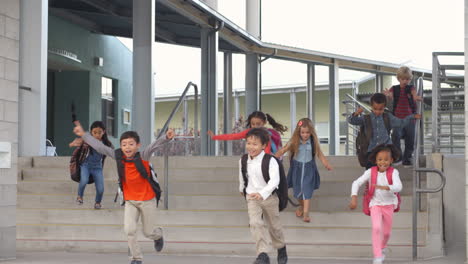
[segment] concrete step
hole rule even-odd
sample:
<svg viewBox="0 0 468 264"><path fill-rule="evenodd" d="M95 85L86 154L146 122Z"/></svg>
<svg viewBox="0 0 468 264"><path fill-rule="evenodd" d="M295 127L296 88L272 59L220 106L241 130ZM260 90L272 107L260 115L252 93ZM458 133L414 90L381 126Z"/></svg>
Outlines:
<svg viewBox="0 0 468 264"><path fill-rule="evenodd" d="M213 181L192 181L188 180L186 181L171 181L169 189L169 194L200 195L237 195L239 192L239 185L238 181L227 181L223 180ZM51 194L64 194L75 193L77 192L78 184L70 180L47 180L33 181L25 180L18 183L18 193L23 194L36 194L40 193ZM351 182L345 181L325 181L321 183L320 188L314 192L314 195L330 195L337 196L350 194L351 186ZM401 193L403 195L408 195L412 193L412 182L407 180L403 180L403 189ZM117 181L112 181L108 180L104 182L105 190L111 191L113 194L117 189ZM88 190L96 188L93 183L86 186ZM361 195L365 187L362 187L360 191Z"/></svg>
<svg viewBox="0 0 468 264"><path fill-rule="evenodd" d="M17 223L17 238L22 239L26 238L33 239L58 239L69 238L83 240L125 240L126 237L123 231L123 224L114 225L108 224L103 225L93 224L25 224ZM186 241L232 243L244 243L250 241L251 237L250 231L248 225L237 225L233 226L219 225L206 226L202 225L180 225L173 224L169 225L161 225L165 230L165 237L167 241ZM369 243L371 236L371 228L357 228L335 227L295 227L284 226L284 235L286 240L293 243L322 243L326 244L331 243L335 244L340 243ZM393 243L404 244L410 243L411 239L411 228L393 228L391 240ZM419 244L425 242L425 229L420 229L418 233ZM146 240L143 236L139 227L139 236L142 240Z"/></svg>
<svg viewBox="0 0 468 264"><path fill-rule="evenodd" d="M71 225L119 225L123 224L124 214L123 208L104 209L98 210L84 208L56 209L23 209L19 208L17 211L17 223L26 225L33 224L52 225L56 224ZM173 225L220 226L248 226L248 217L247 210L158 210L158 216L156 220L158 224L169 226ZM282 224L287 228L363 228L370 228L370 218L359 211L342 211L340 212L311 212L310 216L312 220L310 223L304 223L301 218L297 218L293 212L282 212L280 215ZM402 229L411 227L412 212L400 212L395 214L393 227ZM427 213L419 213L418 215L420 228L424 228L427 221Z"/></svg>
<svg viewBox="0 0 468 264"><path fill-rule="evenodd" d="M204 210L242 210L246 209L246 204L243 198L239 195L171 195L169 195L169 208L172 210L193 210L197 209ZM92 186L91 189L85 192L83 205L77 205L75 201L77 194L18 194L17 201L17 208L93 208L94 204L94 191ZM312 198L311 203L311 211L326 212L343 211L348 210L349 195L335 196L323 196L317 195ZM115 190L105 191L102 202L103 208L119 208L118 204L114 203L115 194ZM410 211L412 207L412 196L402 196L401 211ZM297 208L289 204L285 211L293 211ZM423 208L425 209L426 199L422 199ZM359 197L359 207L361 204L361 197ZM162 201L160 206L162 207Z"/></svg>
<svg viewBox="0 0 468 264"><path fill-rule="evenodd" d="M99 239L101 240L57 239L29 239L19 238L16 243L18 252L50 251L113 253L119 252L127 254L128 248L128 244L126 240L118 240L112 241ZM290 262L294 263L294 257L329 258L372 258L372 248L370 243L345 243L337 244L315 243L296 243L287 241L287 246ZM233 243L206 242L188 241L165 241L165 245L162 254L193 255L233 255L252 256L252 262L255 257L255 245L252 240L246 238L245 242ZM387 255L387 259L408 259L409 264L411 255L411 245L404 243L401 244L393 243L391 238L389 244L390 251ZM145 256L155 253L152 241L145 240L139 242L141 248ZM276 252L272 252L269 259L276 259ZM369 263L372 261L363 259L363 263ZM425 244L420 244L419 249L423 248ZM275 260L271 263L276 263Z"/></svg>

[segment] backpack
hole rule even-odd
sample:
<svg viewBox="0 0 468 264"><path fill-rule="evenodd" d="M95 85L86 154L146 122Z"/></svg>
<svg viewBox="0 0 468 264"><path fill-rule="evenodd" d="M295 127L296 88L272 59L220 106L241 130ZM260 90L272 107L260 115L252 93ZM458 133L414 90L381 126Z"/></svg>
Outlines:
<svg viewBox="0 0 468 264"><path fill-rule="evenodd" d="M369 114L367 114L363 116L364 118L364 124L360 126L357 137L355 142L356 152L359 162L362 167L366 167L368 160L368 149L372 136L372 124L371 119ZM390 136L391 127L390 120L388 114L383 113L384 124L387 130Z"/></svg>
<svg viewBox="0 0 468 264"><path fill-rule="evenodd" d="M405 94L407 95L408 99L409 105L412 111L412 113L416 113L416 105L411 94L411 89L415 86L411 85L407 85L405 88ZM392 110L394 115L395 113L400 95L400 85L394 85L393 87L392 85L393 91L393 108Z"/></svg>
<svg viewBox="0 0 468 264"><path fill-rule="evenodd" d="M262 166L262 174L266 183L270 180L269 171L269 166L271 158L273 158L277 161L279 168L280 184L279 182L278 188L271 193L274 194L275 192L279 199L279 211L283 210L287 207L288 199L288 190L287 181L283 165L275 156L265 153L263 158L261 168ZM248 154L244 154L241 159L241 170L244 182L244 191L243 189L244 197L246 194L246 189L248 184L247 171L247 164Z"/></svg>
<svg viewBox="0 0 468 264"><path fill-rule="evenodd" d="M72 154L69 165L70 175L70 176L72 180L79 183L81 178L81 169L80 167L83 162L89 154L90 150L90 146L86 144L83 144L79 147L75 148L75 149ZM89 179L88 184L90 184L94 183L94 179L92 175L89 175Z"/></svg>
<svg viewBox="0 0 468 264"><path fill-rule="evenodd" d="M369 215L370 215L370 209L369 205L375 191L375 186L377 182L377 178L378 170L377 166L372 166L371 169L370 185L369 187L369 182L367 182L365 191L364 191L362 203L362 210L364 214ZM389 186L393 184L392 174L393 174L394 169L393 167L389 167L386 172L387 182L388 180ZM394 193L397 197L398 201L397 206L394 210L394 212L399 212L401 203L401 198L399 193Z"/></svg>
<svg viewBox="0 0 468 264"><path fill-rule="evenodd" d="M153 167L149 162L150 174L149 176L144 166L139 151L131 161L123 161L123 153L121 149L117 149L115 152L115 160L116 160L119 179L119 185L120 191L119 189L113 202L116 202L119 197L119 192L123 197L123 187L122 183L125 179L125 162L134 162L137 169L141 176L149 182L155 194L156 202L158 207L162 192L157 176L156 172L154 171ZM125 205L125 201L122 197L121 205Z"/></svg>
<svg viewBox="0 0 468 264"><path fill-rule="evenodd" d="M273 154L277 152L278 150L282 148L281 136L276 130L269 128L267 129L270 135L271 143L271 153Z"/></svg>

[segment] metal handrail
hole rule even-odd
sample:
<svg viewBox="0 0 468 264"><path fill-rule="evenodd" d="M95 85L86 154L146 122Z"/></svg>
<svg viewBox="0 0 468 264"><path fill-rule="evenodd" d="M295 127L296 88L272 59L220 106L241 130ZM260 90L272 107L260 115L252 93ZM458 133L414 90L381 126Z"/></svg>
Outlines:
<svg viewBox="0 0 468 264"><path fill-rule="evenodd" d="M371 112L371 108L368 106L364 104L355 98L351 95L350 94L346 94L346 98L347 97L355 103L364 109L367 113ZM346 101L345 103L347 103Z"/></svg>
<svg viewBox="0 0 468 264"><path fill-rule="evenodd" d="M421 135L421 131L423 131L423 121L422 100L417 103L418 105L418 112L421 116L421 118L416 120L415 134L416 142L416 148L414 161L413 180L413 196L412 219L412 248L413 260L417 260L417 213L419 209L420 199L420 193L435 193L441 191L444 187L446 182L446 178L443 172L437 169L429 168L420 168L420 153L422 152L421 143L423 139ZM440 185L436 188L420 188L420 173L424 173L435 173L439 175L441 179ZM420 97L423 95L423 79L421 76L417 81L417 93Z"/></svg>
<svg viewBox="0 0 468 264"><path fill-rule="evenodd" d="M342 103L346 105L346 113L343 114L346 118L351 114L355 112L356 106L363 108L365 113L369 113L372 111L369 107L358 100L353 96L349 94L346 94L347 99L342 101ZM356 134L359 130L359 129L353 126L348 123L348 131L346 135L346 140L345 144L346 148L346 155L349 155L352 148L350 144L350 143L355 141L350 139L350 135L355 138ZM353 133L348 132L350 127L353 131ZM351 112L349 107L347 106L350 106L352 110L352 112Z"/></svg>
<svg viewBox="0 0 468 264"><path fill-rule="evenodd" d="M172 120L175 114L186 97L186 95L190 87L193 87L195 92L194 99L194 139L197 140L198 126L198 88L196 84L189 82L185 88L177 103L173 109L167 120L158 135L157 138L161 137L167 131L169 124ZM169 186L169 166L168 155L164 153L164 207L167 211L168 208ZM188 122L185 119L184 122Z"/></svg>

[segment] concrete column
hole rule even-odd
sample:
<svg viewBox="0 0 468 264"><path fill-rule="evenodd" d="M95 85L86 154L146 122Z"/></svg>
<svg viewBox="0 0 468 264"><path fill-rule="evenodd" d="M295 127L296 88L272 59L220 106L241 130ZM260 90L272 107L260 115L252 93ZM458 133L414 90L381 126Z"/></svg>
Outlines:
<svg viewBox="0 0 468 264"><path fill-rule="evenodd" d="M224 120L223 129L224 134L228 133L232 133L232 53L224 53L224 81L223 104L223 122ZM224 155L232 155L232 141L224 141Z"/></svg>
<svg viewBox="0 0 468 264"><path fill-rule="evenodd" d="M378 94L379 93L383 91L383 76L380 74L376 74L375 77L375 90Z"/></svg>
<svg viewBox="0 0 468 264"><path fill-rule="evenodd" d="M468 157L468 148L465 146L465 160L464 158L465 168L465 197L468 197L468 160L466 157ZM464 35L466 40L468 37L468 0L464 0L465 6L464 4L465 11L464 15L465 27L465 31ZM465 123L465 143L468 142L468 105L465 101L464 111L465 111L464 115ZM468 56L464 56L465 60L465 77L464 79L465 85L465 95L468 95L468 71L466 71L468 68ZM466 243L466 248L465 253L466 258L465 263L468 264L468 233L465 233ZM468 54L468 42L465 40L464 53L465 55ZM465 208L465 215L468 215L468 203L466 203ZM465 220L466 224L466 230L468 230L468 216Z"/></svg>
<svg viewBox="0 0 468 264"><path fill-rule="evenodd" d="M47 35L47 1L27 1L9 0L0 2L0 19L2 26L0 30L0 129L0 244L0 260L16 259L16 216L18 161L18 147L19 101L19 76L20 50L21 44L25 42L22 29L30 26L37 30L29 39L35 43L28 43L30 48L47 48L47 41L43 47L44 38L40 33ZM34 65L29 65L28 74L32 75L31 79L35 81L34 91L38 94L35 100L40 100L42 90L39 65L39 59L34 57ZM41 123L28 135L39 138ZM39 111L41 105L38 103L31 106L30 111ZM45 143L45 128L44 126L41 144ZM20 10L20 6L28 11L29 17L24 16L24 10ZM40 146L38 142L34 147L38 155ZM32 98L32 91L21 91L21 93L29 93ZM36 56L41 57L43 53ZM33 32L30 28L28 32ZM45 119L45 109L43 115ZM30 129L34 129L31 124ZM39 112L36 117L39 118Z"/></svg>
<svg viewBox="0 0 468 264"><path fill-rule="evenodd" d="M306 99L307 117L312 120L312 121L315 126L315 110L314 106L315 86L315 65L313 64L307 64L307 83L306 94L307 98Z"/></svg>
<svg viewBox="0 0 468 264"><path fill-rule="evenodd" d="M239 120L240 116L240 107L239 96L238 92L235 91L234 94L234 112L235 122L237 122Z"/></svg>
<svg viewBox="0 0 468 264"><path fill-rule="evenodd" d="M296 127L296 94L294 89L291 89L290 94L290 119L291 137L294 130Z"/></svg>
<svg viewBox="0 0 468 264"><path fill-rule="evenodd" d="M216 154L216 141L211 140L207 134L207 131L210 130L217 134L218 107L217 88L217 66L218 40L218 33L211 28L202 28L201 31L201 102L202 107L201 116L201 155L206 155L211 156Z"/></svg>
<svg viewBox="0 0 468 264"><path fill-rule="evenodd" d="M338 155L339 153L340 140L339 125L339 67L337 63L335 63L329 67L329 119L329 155Z"/></svg>
<svg viewBox="0 0 468 264"><path fill-rule="evenodd" d="M259 55L252 53L250 54L246 54L246 72L245 76L246 80L245 89L245 106L246 116L247 116L254 111L261 109L261 98L260 75L260 70ZM246 29L248 33L257 38L261 39L260 2L262 0L246 0Z"/></svg>
<svg viewBox="0 0 468 264"><path fill-rule="evenodd" d="M20 1L22 18L20 22L21 31L17 30L15 35L22 40L19 44L20 50L20 75L19 85L25 88L19 91L19 156L40 156L45 155L47 112L47 77L48 23L48 0L30 1ZM7 39L4 40L12 46L2 48L11 49L11 52L18 53L18 47L12 44L18 40ZM13 67L18 68L18 62L11 62L12 57L9 61L9 67ZM13 111L17 116L18 112L18 107L11 107L10 111ZM1 5L12 5L11 1L1 2ZM17 96L15 96L15 105L17 102ZM6 17L7 22L12 18ZM73 126L68 123L71 130Z"/></svg>
<svg viewBox="0 0 468 264"><path fill-rule="evenodd" d="M139 133L142 145L145 146L153 140L154 136L154 117L155 113L154 96L154 71L153 67L154 63L155 18L155 0L149 0L145 1L133 1L133 89L132 112L132 129Z"/></svg>

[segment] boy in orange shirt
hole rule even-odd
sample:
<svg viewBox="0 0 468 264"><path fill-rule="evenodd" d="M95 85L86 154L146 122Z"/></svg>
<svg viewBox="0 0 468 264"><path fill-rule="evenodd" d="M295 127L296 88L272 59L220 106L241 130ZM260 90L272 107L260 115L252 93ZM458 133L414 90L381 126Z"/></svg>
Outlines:
<svg viewBox="0 0 468 264"><path fill-rule="evenodd" d="M141 145L139 136L137 132L131 131L124 132L120 138L120 149L114 150L94 138L81 127L79 121L75 121L74 133L78 136L82 137L84 141L98 152L109 157L116 159L119 177L119 183L123 192L125 202L124 219L124 230L128 238L128 243L131 256L131 260L130 264L142 264L142 255L141 250L137 242L137 226L138 220L141 216L143 228L143 234L148 238L154 240L154 247L157 252L162 250L164 243L162 229L161 227L156 226L156 198L156 194L154 190L155 181L152 177L148 161L157 148L171 140L174 136L173 130L168 130L165 137L160 137L153 142L142 151L138 151Z"/></svg>

